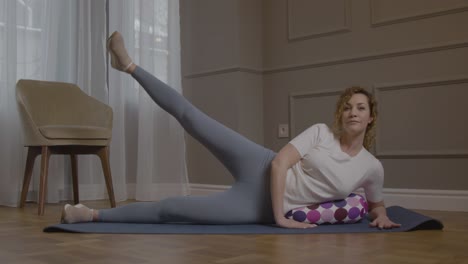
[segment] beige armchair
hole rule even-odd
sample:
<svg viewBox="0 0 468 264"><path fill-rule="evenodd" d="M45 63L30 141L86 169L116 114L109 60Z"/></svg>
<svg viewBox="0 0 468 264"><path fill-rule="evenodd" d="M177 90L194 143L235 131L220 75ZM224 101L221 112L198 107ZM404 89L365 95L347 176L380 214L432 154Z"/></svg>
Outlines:
<svg viewBox="0 0 468 264"><path fill-rule="evenodd" d="M89 96L74 84L67 83L30 80L19 80L16 86L18 106L22 121L24 133L24 144L28 148L28 152L20 201L20 207L24 206L30 183L35 158L41 154L41 162L40 185L38 205L38 215L44 215L44 202L47 191L48 162L51 154L70 154L71 161L74 203L79 203L77 154L94 154L100 157L111 206L115 208L115 201L109 159L109 145L112 133L112 123L113 113L110 107Z"/></svg>

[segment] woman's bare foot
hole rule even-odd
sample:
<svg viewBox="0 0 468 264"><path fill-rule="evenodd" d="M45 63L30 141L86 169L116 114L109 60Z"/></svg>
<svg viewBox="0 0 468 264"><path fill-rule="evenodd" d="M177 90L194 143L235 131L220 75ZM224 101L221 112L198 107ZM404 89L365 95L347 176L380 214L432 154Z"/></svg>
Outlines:
<svg viewBox="0 0 468 264"><path fill-rule="evenodd" d="M128 54L124 44L124 40L121 34L117 30L111 34L111 35L107 40L107 49L111 56L111 66L116 69L123 72L132 73L136 66L132 61Z"/></svg>
<svg viewBox="0 0 468 264"><path fill-rule="evenodd" d="M91 209L81 204L76 204L78 205L73 206L69 204L66 204L63 209L62 211L61 222L67 224L77 223L82 222L91 222L96 219L95 218L96 210Z"/></svg>

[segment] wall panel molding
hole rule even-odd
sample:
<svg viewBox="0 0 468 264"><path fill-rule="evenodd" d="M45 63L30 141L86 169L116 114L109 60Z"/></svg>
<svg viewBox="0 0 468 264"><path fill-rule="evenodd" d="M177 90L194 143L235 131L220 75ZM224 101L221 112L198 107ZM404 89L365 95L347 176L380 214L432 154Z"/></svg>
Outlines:
<svg viewBox="0 0 468 264"><path fill-rule="evenodd" d="M375 153L378 158L387 159L435 159L458 158L468 158L468 150L440 151L411 151L407 150L403 151L387 151L383 150L380 142L379 141L379 134L381 134L381 126L377 126L376 144L374 150ZM468 76L456 76L458 77L434 80L429 80L406 82L383 84L378 84L373 86L373 91L377 101L380 101L382 92L400 90L404 89L423 88L438 86L443 86L459 84L468 84ZM381 105L378 105L378 111L382 112Z"/></svg>
<svg viewBox="0 0 468 264"><path fill-rule="evenodd" d="M376 143L372 151L377 158L384 159L441 159L464 158L468 158L468 150L448 151L407 151L384 151L379 141L379 135L381 126L377 126L377 138ZM435 80L404 82L374 85L372 89L377 101L380 101L381 93L387 91L406 89L431 87L438 86L442 86L468 83L468 76L459 76L457 77ZM297 122L296 117L295 106L298 100L306 98L337 96L341 94L342 90L323 90L321 91L300 92L290 93L289 96L289 130L290 139L296 136L301 131L296 131ZM382 108L377 110L381 112Z"/></svg>
<svg viewBox="0 0 468 264"><path fill-rule="evenodd" d="M361 62L405 56L435 52L455 49L466 48L468 47L468 39L466 40L458 41L425 46L408 49L402 49L377 53L372 53L356 56L352 56L332 59L330 60L318 61L305 64L284 66L275 68L258 69L244 66L234 66L222 68L216 68L198 72L189 73L184 75L184 78L190 79L235 72L242 72L254 74L273 74L292 71L296 71L337 65Z"/></svg>
<svg viewBox="0 0 468 264"><path fill-rule="evenodd" d="M247 67L233 66L234 67L221 68L213 69L205 71L194 73L192 73L184 75L185 78L190 79L198 78L203 77L214 75L224 74L229 73L241 72L255 74L260 74L260 75L264 72L260 69L251 68Z"/></svg>
<svg viewBox="0 0 468 264"><path fill-rule="evenodd" d="M427 53L468 47L468 40L463 40L461 41L451 42L433 45L424 46L406 49L393 50L376 53L372 53L364 54L357 56L352 56L339 58L328 60L314 62L305 64L297 65L293 65L274 68L264 69L263 74L274 74L283 72L303 70L307 69L332 66L343 64L355 63L389 58Z"/></svg>
<svg viewBox="0 0 468 264"><path fill-rule="evenodd" d="M287 0L287 35L289 41L299 41L327 36L339 34L346 33L351 31L351 0L342 0L344 9L343 10L343 18L344 24L334 28L327 28L327 29L311 31L306 34L294 34L293 26L293 22L292 20L294 16L292 6L292 2L295 0Z"/></svg>
<svg viewBox="0 0 468 264"><path fill-rule="evenodd" d="M468 5L456 6L424 11L418 12L411 15L403 16L396 16L388 18L378 18L376 14L376 0L370 0L371 26L375 27L384 26L400 23L404 23L412 21L420 20L429 18L434 17L448 15L468 11Z"/></svg>
<svg viewBox="0 0 468 264"><path fill-rule="evenodd" d="M300 92L293 93L290 93L289 98L289 124L290 132L289 130L290 139L291 139L296 136L297 136L297 132L295 128L296 124L296 116L295 107L296 101L305 98L319 97L336 96L340 95L342 92L342 90L324 90L320 91Z"/></svg>

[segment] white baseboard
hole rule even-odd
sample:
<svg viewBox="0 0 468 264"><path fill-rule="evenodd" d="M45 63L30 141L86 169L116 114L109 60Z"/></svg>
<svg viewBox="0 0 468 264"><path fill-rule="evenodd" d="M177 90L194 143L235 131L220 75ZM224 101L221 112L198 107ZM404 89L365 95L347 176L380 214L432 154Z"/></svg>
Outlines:
<svg viewBox="0 0 468 264"><path fill-rule="evenodd" d="M384 188L383 192L386 206L398 205L410 209L428 210L447 211L457 211L468 212L468 191L464 190L434 190L412 189L402 189ZM190 184L190 191L192 195L207 195L223 191L229 189L231 186L221 185L197 184ZM356 193L363 193L359 189Z"/></svg>
<svg viewBox="0 0 468 264"><path fill-rule="evenodd" d="M411 209L446 211L457 211L468 212L468 191L464 190L433 190L411 189L394 189L388 188L384 190L384 196L386 205L399 205Z"/></svg>

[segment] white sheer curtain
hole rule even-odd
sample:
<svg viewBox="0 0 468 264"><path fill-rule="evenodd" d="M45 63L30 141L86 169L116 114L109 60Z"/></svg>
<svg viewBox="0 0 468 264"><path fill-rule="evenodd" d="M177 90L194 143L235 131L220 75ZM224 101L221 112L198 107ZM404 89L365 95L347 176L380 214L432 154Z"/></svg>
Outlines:
<svg viewBox="0 0 468 264"><path fill-rule="evenodd" d="M16 106L15 87L17 80L23 78L77 83L88 94L112 106L114 110L114 127L111 148L111 164L117 201L135 198L142 200L154 200L168 196L188 194L183 132L173 119L162 113L143 93L129 77L112 70L107 73L105 45L106 35L106 0L0 0L0 200L0 205L17 206L24 170L26 150L23 146L21 128ZM110 1L110 10L126 10L119 13L109 12L109 21L119 21L118 29L124 31L136 61L150 71L180 90L178 36L178 11L174 4L179 1L165 0L166 1L122 2ZM100 162L94 156L79 156L80 199L107 199ZM47 203L71 199L70 165L68 158L53 155L49 165L49 174ZM155 37L170 37L172 42L165 42L165 46L157 46L154 42L142 40L148 36L141 33L146 31L137 28L143 16L151 17L146 5L159 12L166 22L152 24L160 31L149 31ZM36 200L40 162L37 158L28 200ZM146 10L143 15L138 12L142 9ZM105 82L109 76L109 87ZM134 13L123 8L130 8Z"/></svg>
<svg viewBox="0 0 468 264"><path fill-rule="evenodd" d="M75 28L78 13L73 1L44 1L38 0L20 1L0 0L0 121L2 128L0 132L1 155L0 162L1 173L0 182L0 205L16 206L18 202L25 164L26 150L23 146L22 134L19 117L16 106L15 85L18 79L56 80L76 83L77 79L76 68L76 44L77 36ZM68 172L67 164L62 156L52 156L49 166L49 183L48 202L55 202L64 198L68 198L69 188ZM40 163L37 158L28 198L33 200L37 197L39 169Z"/></svg>
<svg viewBox="0 0 468 264"><path fill-rule="evenodd" d="M185 158L185 149L184 132L176 120L161 109L152 100L131 76L109 69L109 103L113 108L116 116L114 125L111 162L120 166L116 171L126 172L127 177L126 182L136 183L127 185L127 195L138 200L156 200L170 196L179 195L185 195L189 192ZM178 0L138 0L133 1L115 0L109 2L109 33L117 30L121 32L125 39L127 48L135 63L165 82L181 93L180 63L179 10ZM125 184L121 182L115 185Z"/></svg>

